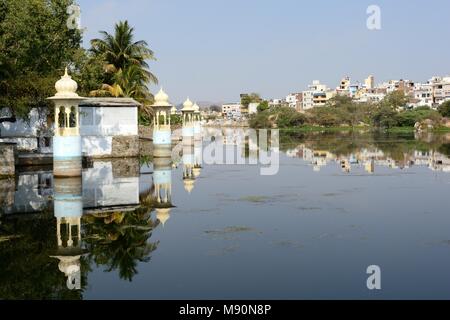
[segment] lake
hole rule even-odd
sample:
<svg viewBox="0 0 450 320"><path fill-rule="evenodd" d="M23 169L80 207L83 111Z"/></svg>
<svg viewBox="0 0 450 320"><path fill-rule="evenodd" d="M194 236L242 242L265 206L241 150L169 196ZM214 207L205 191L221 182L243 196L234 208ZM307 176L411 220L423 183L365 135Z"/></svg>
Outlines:
<svg viewBox="0 0 450 320"><path fill-rule="evenodd" d="M84 164L83 175L80 179L53 179L51 168L25 168L13 179L0 181L0 298L11 299L343 299L450 299L450 134L399 134L351 132L319 133L281 132L279 138L279 169L275 175L261 175L260 164L214 164L198 163L198 153L219 135L224 148L239 150L243 160L255 157L249 145L253 144L242 129L203 129L203 142L191 149L191 155L185 149L172 159L156 158L149 154L137 159L96 160ZM366 269L372 265L379 266L381 271L381 290L368 290Z"/></svg>

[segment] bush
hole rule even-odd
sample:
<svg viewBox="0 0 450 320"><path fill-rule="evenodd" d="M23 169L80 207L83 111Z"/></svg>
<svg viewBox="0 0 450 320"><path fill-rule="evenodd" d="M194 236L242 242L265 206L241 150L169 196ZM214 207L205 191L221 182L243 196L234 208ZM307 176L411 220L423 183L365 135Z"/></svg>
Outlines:
<svg viewBox="0 0 450 320"><path fill-rule="evenodd" d="M258 112L262 112L267 110L269 109L269 105L268 101L264 101L262 102L258 105L257 110Z"/></svg>
<svg viewBox="0 0 450 320"><path fill-rule="evenodd" d="M249 120L249 126L256 129L271 128L272 126L272 121L269 121L269 118L271 115L269 111L263 111L265 112L260 112L256 114L251 116Z"/></svg>
<svg viewBox="0 0 450 320"><path fill-rule="evenodd" d="M334 107L319 107L312 109L309 113L311 118L311 122L314 124L322 126L337 126L343 124L341 113L339 109Z"/></svg>
<svg viewBox="0 0 450 320"><path fill-rule="evenodd" d="M426 119L429 119L433 121L438 121L441 119L441 115L436 111L432 110L427 107L422 107L412 110L404 111L400 112L395 116L396 126L403 127L412 127L418 122L420 122Z"/></svg>
<svg viewBox="0 0 450 320"><path fill-rule="evenodd" d="M177 114L171 114L170 119L171 117L171 125L175 125L182 124L182 119L181 115Z"/></svg>
<svg viewBox="0 0 450 320"><path fill-rule="evenodd" d="M280 107L277 111L277 124L278 128L284 128L295 127L300 126L306 123L307 119L305 115L298 112L296 110L289 107Z"/></svg>
<svg viewBox="0 0 450 320"><path fill-rule="evenodd" d="M377 109L372 115L371 119L374 126L380 128L389 128L397 126L397 121L395 118L397 114L397 113L393 108L389 106L384 105L377 108Z"/></svg>
<svg viewBox="0 0 450 320"><path fill-rule="evenodd" d="M447 101L443 103L438 107L438 111L442 116L446 117L450 117L450 101Z"/></svg>
<svg viewBox="0 0 450 320"><path fill-rule="evenodd" d="M279 107L267 110L258 113L250 118L249 123L250 127L255 128L272 128L275 123L278 128L289 128L304 125L307 121L307 117L304 115L289 107Z"/></svg>

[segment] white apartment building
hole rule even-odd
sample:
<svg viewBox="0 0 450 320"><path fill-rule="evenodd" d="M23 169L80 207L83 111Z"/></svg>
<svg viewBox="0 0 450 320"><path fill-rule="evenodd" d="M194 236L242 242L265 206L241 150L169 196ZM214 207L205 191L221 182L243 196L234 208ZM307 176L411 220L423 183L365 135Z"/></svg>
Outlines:
<svg viewBox="0 0 450 320"><path fill-rule="evenodd" d="M284 99L280 99L276 98L277 99L273 99L269 101L269 105L270 107L274 107L283 105L284 101L285 103Z"/></svg>
<svg viewBox="0 0 450 320"><path fill-rule="evenodd" d="M292 93L288 95L285 100L289 107L293 108L297 108L301 102L301 97L302 93Z"/></svg>
<svg viewBox="0 0 450 320"><path fill-rule="evenodd" d="M358 99L356 100L355 101L363 103L376 103L381 101L385 98L386 94L382 93L364 92L360 94Z"/></svg>
<svg viewBox="0 0 450 320"><path fill-rule="evenodd" d="M424 84L416 84L413 93L413 99L411 99L410 106L411 107L416 108L414 107L425 106L432 107L433 105L433 92L432 85L428 83Z"/></svg>
<svg viewBox="0 0 450 320"><path fill-rule="evenodd" d="M315 107L324 106L326 102L330 99L335 95L335 91L329 89L325 84L321 84L319 80L314 80L312 84L308 86L308 90L304 91L302 94L302 106L303 110L307 110Z"/></svg>
<svg viewBox="0 0 450 320"><path fill-rule="evenodd" d="M223 104L222 107L222 115L225 117L230 117L234 118L242 116L241 115L241 111L242 105L239 103L230 103L226 104Z"/></svg>
<svg viewBox="0 0 450 320"><path fill-rule="evenodd" d="M446 76L448 77L434 77L428 81L431 85L432 89L433 102L433 106L436 107L446 101L450 100L450 76Z"/></svg>

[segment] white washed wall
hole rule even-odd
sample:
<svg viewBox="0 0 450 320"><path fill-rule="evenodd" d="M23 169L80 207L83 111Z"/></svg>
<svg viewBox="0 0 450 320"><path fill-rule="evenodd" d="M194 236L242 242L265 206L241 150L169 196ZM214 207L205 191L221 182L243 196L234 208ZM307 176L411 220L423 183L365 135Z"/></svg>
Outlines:
<svg viewBox="0 0 450 320"><path fill-rule="evenodd" d="M39 174L22 174L24 175L19 175L17 183L17 189L15 192L15 198L13 208L9 208L12 210L6 210L11 213L20 212L35 212L43 210L47 206L51 203L49 198L45 191L39 189ZM51 174L42 174L50 179L51 179Z"/></svg>
<svg viewBox="0 0 450 320"><path fill-rule="evenodd" d="M120 135L125 136L138 135L138 112L137 107L80 107L80 114L81 121L80 128L80 134L83 136L113 136Z"/></svg>
<svg viewBox="0 0 450 320"><path fill-rule="evenodd" d="M82 154L89 156L100 156L111 155L112 151L112 141L113 137L111 136L104 137L100 136L82 136Z"/></svg>
<svg viewBox="0 0 450 320"><path fill-rule="evenodd" d="M32 109L29 114L29 119L28 121L17 119L17 122L6 122L0 123L0 129L1 137L33 137L37 136L37 131L39 127L43 128L46 123L46 115L43 111L40 115L37 109Z"/></svg>

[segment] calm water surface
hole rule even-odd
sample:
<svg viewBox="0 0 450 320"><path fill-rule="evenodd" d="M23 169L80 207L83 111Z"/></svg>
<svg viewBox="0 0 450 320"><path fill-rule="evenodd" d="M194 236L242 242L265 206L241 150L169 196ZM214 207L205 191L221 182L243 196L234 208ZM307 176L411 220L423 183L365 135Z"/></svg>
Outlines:
<svg viewBox="0 0 450 320"><path fill-rule="evenodd" d="M342 133L281 134L280 170L275 176L261 176L259 165L204 165L186 180L187 157L181 156L172 163L154 160L150 154L139 160L102 160L87 164L82 179L54 179L50 168L22 170L15 180L0 180L0 298L113 299L131 299L266 298L270 299L425 298L450 299L450 136L405 134L401 135ZM382 291L369 291L366 286L366 267L379 264L382 272ZM239 130L224 130L226 148L234 148L235 138L243 133ZM248 150L249 141L238 145L246 158L254 156ZM204 132L204 144L217 132Z"/></svg>

